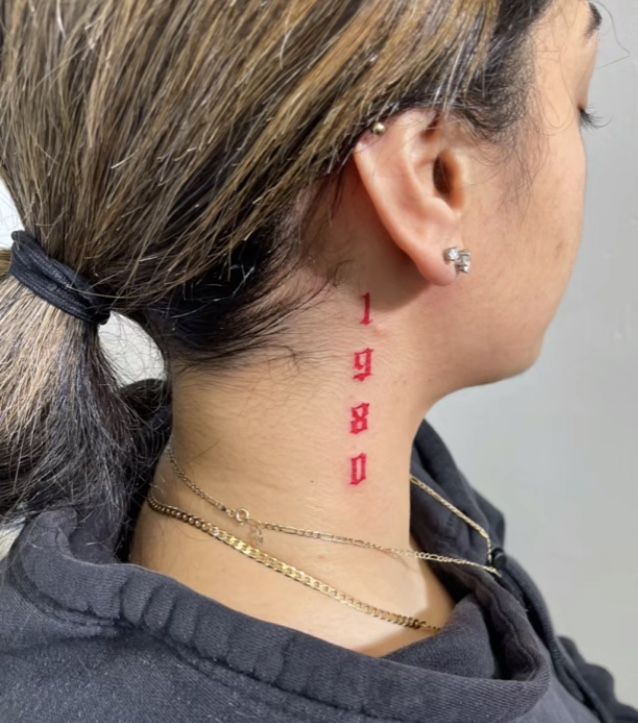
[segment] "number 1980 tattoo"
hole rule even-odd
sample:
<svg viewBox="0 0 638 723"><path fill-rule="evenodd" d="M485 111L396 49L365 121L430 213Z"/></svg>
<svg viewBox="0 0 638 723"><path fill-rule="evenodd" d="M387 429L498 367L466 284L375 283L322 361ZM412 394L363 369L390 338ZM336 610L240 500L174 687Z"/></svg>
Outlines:
<svg viewBox="0 0 638 723"><path fill-rule="evenodd" d="M372 374L372 360L373 348L366 347L362 350L354 352L353 365L353 379L359 382L365 382ZM350 430L351 434L358 435L367 431L370 406L370 402L362 402L355 406L351 407ZM357 485L366 479L367 475L366 467L367 461L367 454L363 452L351 458L350 477L350 484ZM362 296L364 303L364 313L360 323L367 326L371 323L370 310L370 292Z"/></svg>

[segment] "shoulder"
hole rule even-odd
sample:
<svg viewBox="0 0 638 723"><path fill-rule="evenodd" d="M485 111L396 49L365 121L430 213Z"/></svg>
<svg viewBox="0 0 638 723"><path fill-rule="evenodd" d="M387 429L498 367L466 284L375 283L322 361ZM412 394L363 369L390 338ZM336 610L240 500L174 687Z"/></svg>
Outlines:
<svg viewBox="0 0 638 723"><path fill-rule="evenodd" d="M31 627L31 645L16 644L19 635L15 636L14 645L0 652L0 720L29 723L67 723L72 720L117 721L121 723L146 720L156 723L185 720L206 720L212 709L218 714L225 709L224 701L234 697L235 684L216 677L214 664L209 677L190 663L187 654L144 632L120 626L99 629L94 627L89 634L75 623L66 623L66 637L49 626L36 636L31 622L26 617L23 623Z"/></svg>
<svg viewBox="0 0 638 723"><path fill-rule="evenodd" d="M213 659L197 656L193 650L126 626L116 626L113 631L92 638L42 639L40 646L26 647L0 653L0 720L15 723L68 723L73 720L98 721L172 723L217 720L229 723L243 721L295 723L301 720L329 720L333 710L326 705L289 692L233 669Z"/></svg>
<svg viewBox="0 0 638 723"><path fill-rule="evenodd" d="M20 591L20 578L7 573L6 558L0 561L0 721L15 723L68 723L73 720L98 721L173 723L210 720L236 721L253 720L292 723L308 717L311 707L316 720L327 720L327 706L259 680L198 649L197 641L192 645L182 644L177 640L190 623L167 608L163 614L172 621L173 635L169 637L142 624L137 628L124 619L104 621L88 610L81 614L73 614L37 597L36 590ZM153 605L161 606L166 602L157 597Z"/></svg>

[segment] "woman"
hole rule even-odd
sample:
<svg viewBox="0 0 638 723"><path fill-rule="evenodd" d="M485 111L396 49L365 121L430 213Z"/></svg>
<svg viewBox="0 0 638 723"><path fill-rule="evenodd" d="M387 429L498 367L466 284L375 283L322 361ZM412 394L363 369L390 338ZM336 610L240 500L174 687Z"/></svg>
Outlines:
<svg viewBox="0 0 638 723"><path fill-rule="evenodd" d="M555 635L541 592L504 549L504 518L468 481L425 416L437 401L456 390L511 377L532 366L568 283L581 235L586 167L582 138L601 15L584 0L309 0L221 2L86 0L63 4L5 0L2 6L1 172L24 223L0 269L0 467L2 520L25 523L3 563L0 593L0 720L5 721L511 721L544 722L638 721L638 712L616 700L609 672L584 661L573 642ZM120 386L96 334L112 310L136 321L154 338L165 360L166 378Z"/></svg>

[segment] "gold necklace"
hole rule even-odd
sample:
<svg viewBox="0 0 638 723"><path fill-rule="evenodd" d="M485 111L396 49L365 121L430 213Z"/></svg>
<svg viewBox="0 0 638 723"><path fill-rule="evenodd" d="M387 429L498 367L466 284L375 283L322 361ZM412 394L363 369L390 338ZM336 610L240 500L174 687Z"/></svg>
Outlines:
<svg viewBox="0 0 638 723"><path fill-rule="evenodd" d="M198 486L179 466L169 440L166 447L169 459L177 476L196 494L241 525L248 524L251 541L257 544L263 544L263 529L302 536L326 541L352 545L431 561L476 567L485 570L501 578L501 573L491 564L483 564L468 560L432 553L384 546L364 540L310 530L253 519L246 508L233 509L214 499ZM485 529L411 473L410 481L425 491L436 500L478 532L486 541L488 562L492 563L493 547L489 536Z"/></svg>
<svg viewBox="0 0 638 723"><path fill-rule="evenodd" d="M332 586L289 564L249 544L227 531L177 507L160 503L150 492L146 500L151 509L172 517L189 524L232 547L253 559L282 574L362 612L402 626L416 629L425 628L438 633L442 628L421 619L391 612L363 602L352 596L342 592Z"/></svg>
<svg viewBox="0 0 638 723"><path fill-rule="evenodd" d="M425 628L438 633L442 628L422 619L395 613L379 608L340 591L336 588L242 540L231 533L178 507L161 503L149 492L146 500L151 509L194 526L266 566L330 597L372 616L409 628ZM417 551L386 547L362 540L254 520L245 508L232 509L209 496L188 477L178 465L169 441L167 446L169 457L177 475L197 494L240 524L248 524L252 535L262 541L264 528L335 542L340 542L442 562L479 567L499 576L500 572L493 567L467 560ZM483 528L411 473L410 481L423 489L435 499L477 531L486 541L489 559L491 563L493 548L488 534Z"/></svg>

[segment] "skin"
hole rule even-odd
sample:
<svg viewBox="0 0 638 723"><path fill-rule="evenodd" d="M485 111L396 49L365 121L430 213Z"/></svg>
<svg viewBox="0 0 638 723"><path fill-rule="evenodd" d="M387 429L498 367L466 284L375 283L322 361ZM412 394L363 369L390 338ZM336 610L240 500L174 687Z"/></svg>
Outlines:
<svg viewBox="0 0 638 723"><path fill-rule="evenodd" d="M297 342L313 349L312 361L293 366L290 361L259 363L214 379L202 372L175 373L173 390L174 448L182 467L208 494L232 507L245 507L258 519L359 538L388 546L419 549L410 532L409 465L412 440L421 421L437 401L462 388L495 382L525 372L540 356L545 333L557 311L571 275L581 239L587 162L580 127L580 110L586 107L597 48L597 35L585 38L592 11L584 0L560 0L534 31L537 75L530 112L534 120L520 147L531 185L521 187L521 157L503 150L495 163L494 149L479 144L458 121L438 121L426 110L410 110L388 121L385 135L364 134L347 168L343 196L328 232L330 250L353 259L345 279L323 304L305 311ZM263 620L289 626L368 655L378 656L429 635L365 615L275 572L184 523L143 507L128 560L165 574L230 607ZM401 559L375 551L266 531L262 549L368 603L444 626L454 605L452 598L424 561ZM156 470L152 492L163 502L180 506L247 540L247 531L203 501L176 478L164 454ZM361 383L352 378L353 351L373 347L373 374ZM453 245L472 250L472 273L458 275L442 252ZM356 436L350 432L350 409L364 400L369 404L368 430ZM349 459L362 451L367 453L368 478L351 486ZM361 324L364 293L370 293L372 324ZM445 171L447 184L437 183L437 168Z"/></svg>

